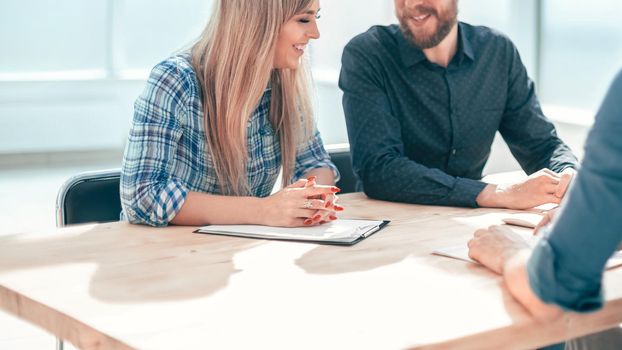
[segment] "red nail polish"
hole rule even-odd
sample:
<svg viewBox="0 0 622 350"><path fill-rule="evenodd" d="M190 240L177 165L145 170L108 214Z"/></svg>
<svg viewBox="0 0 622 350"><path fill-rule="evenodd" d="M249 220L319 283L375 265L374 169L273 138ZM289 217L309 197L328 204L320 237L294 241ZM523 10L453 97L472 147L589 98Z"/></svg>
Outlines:
<svg viewBox="0 0 622 350"><path fill-rule="evenodd" d="M326 202L325 208L326 208L330 207L332 203L330 202L332 201L327 201L329 202Z"/></svg>
<svg viewBox="0 0 622 350"><path fill-rule="evenodd" d="M304 225L311 225L313 223L311 219L308 219L304 221Z"/></svg>
<svg viewBox="0 0 622 350"><path fill-rule="evenodd" d="M337 217L332 215L330 215L329 218L331 220L337 220Z"/></svg>
<svg viewBox="0 0 622 350"><path fill-rule="evenodd" d="M313 181L317 180L316 179L316 176L311 176L306 179L310 182Z"/></svg>
<svg viewBox="0 0 622 350"><path fill-rule="evenodd" d="M331 189L332 192L335 193L339 192L342 190L337 187L333 186Z"/></svg>
<svg viewBox="0 0 622 350"><path fill-rule="evenodd" d="M317 215L313 217L313 221L316 221L320 219L321 217L321 215L317 214L319 215Z"/></svg>
<svg viewBox="0 0 622 350"><path fill-rule="evenodd" d="M335 205L334 208L336 211L344 211L345 208L337 205Z"/></svg>

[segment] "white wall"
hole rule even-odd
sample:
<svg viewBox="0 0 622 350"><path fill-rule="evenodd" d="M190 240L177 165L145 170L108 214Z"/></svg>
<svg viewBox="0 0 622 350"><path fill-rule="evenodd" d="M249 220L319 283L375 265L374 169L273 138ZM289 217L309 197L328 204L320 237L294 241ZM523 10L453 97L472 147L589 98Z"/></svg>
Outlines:
<svg viewBox="0 0 622 350"><path fill-rule="evenodd" d="M143 88L144 81L120 80L100 80L92 81L8 82L0 83L0 154L79 151L111 150L117 151L123 147L126 138L133 107L133 101Z"/></svg>

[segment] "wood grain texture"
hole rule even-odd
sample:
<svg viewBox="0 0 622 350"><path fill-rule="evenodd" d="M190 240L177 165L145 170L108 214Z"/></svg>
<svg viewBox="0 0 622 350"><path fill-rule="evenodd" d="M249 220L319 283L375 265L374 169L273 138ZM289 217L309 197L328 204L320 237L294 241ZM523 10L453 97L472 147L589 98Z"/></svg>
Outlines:
<svg viewBox="0 0 622 350"><path fill-rule="evenodd" d="M587 315L567 314L555 322L538 325L509 295L500 277L479 266L430 254L437 248L466 243L475 229L501 223L502 218L515 211L419 206L370 200L360 193L340 196L346 209L343 218L386 219L393 220L388 227L353 247L320 246L312 244L267 241L192 233L193 227L152 228L121 223L86 225L0 238L0 307L65 339L82 349L212 349L264 348L275 349L526 349L613 327L622 321L622 273L620 268L606 272L605 286L608 303L600 312Z"/></svg>

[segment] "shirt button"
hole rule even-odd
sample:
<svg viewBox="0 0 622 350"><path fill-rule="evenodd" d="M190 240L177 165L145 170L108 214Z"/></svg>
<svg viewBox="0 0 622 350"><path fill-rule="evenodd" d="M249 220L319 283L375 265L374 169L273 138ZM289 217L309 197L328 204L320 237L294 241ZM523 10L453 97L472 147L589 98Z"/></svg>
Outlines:
<svg viewBox="0 0 622 350"><path fill-rule="evenodd" d="M456 155L456 149L452 149L451 153L453 154L451 155Z"/></svg>

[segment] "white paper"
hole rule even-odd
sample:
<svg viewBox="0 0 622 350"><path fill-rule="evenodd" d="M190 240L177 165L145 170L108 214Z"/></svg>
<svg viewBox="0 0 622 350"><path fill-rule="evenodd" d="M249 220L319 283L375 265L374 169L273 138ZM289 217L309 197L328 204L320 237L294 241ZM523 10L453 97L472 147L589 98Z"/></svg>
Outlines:
<svg viewBox="0 0 622 350"><path fill-rule="evenodd" d="M465 243L464 245L462 245L447 247L435 250L433 254L446 257L457 259L477 264L480 264L469 257L468 252L469 251L468 247ZM608 261L606 265L606 269L614 268L622 265L622 251L617 251Z"/></svg>
<svg viewBox="0 0 622 350"><path fill-rule="evenodd" d="M501 220L507 224L512 225L529 228L535 228L538 224L544 217L542 214L530 213L517 213L513 214L510 214Z"/></svg>
<svg viewBox="0 0 622 350"><path fill-rule="evenodd" d="M469 262L479 264L475 260L471 259L468 254L469 249L466 245L461 245L441 248L434 251L433 254L446 257L452 258Z"/></svg>

